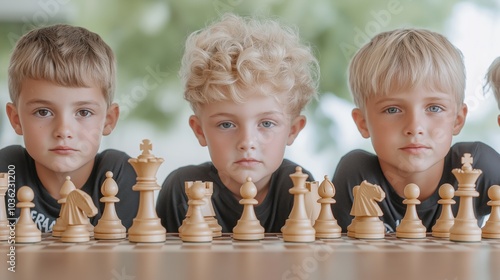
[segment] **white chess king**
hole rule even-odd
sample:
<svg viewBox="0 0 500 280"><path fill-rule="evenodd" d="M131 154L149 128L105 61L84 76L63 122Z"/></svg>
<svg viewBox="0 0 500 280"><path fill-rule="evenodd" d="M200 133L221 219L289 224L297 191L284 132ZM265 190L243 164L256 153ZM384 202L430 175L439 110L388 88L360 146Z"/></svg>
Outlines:
<svg viewBox="0 0 500 280"><path fill-rule="evenodd" d="M140 191L140 198L138 212L136 218L134 218L133 223L128 232L130 242L162 242L166 240L166 231L157 215L155 208L154 191L160 189L156 179L156 174L159 167L163 162L163 158L156 157L149 152L152 150L152 145L149 140L145 139L140 146L142 153L138 158L130 158L129 162L137 173L137 182L133 187L133 191Z"/></svg>
<svg viewBox="0 0 500 280"><path fill-rule="evenodd" d="M482 171L477 169L472 168L473 159L469 153L465 153L461 160L463 165L461 169L457 168L452 170L452 172L457 179L458 183L458 189L455 193L456 196L460 197L460 202L458 212L453 225L450 229L450 240L455 241L475 242L481 240L481 229L478 225L473 206L473 198L479 196L479 194L475 189L475 183L478 177L481 175Z"/></svg>

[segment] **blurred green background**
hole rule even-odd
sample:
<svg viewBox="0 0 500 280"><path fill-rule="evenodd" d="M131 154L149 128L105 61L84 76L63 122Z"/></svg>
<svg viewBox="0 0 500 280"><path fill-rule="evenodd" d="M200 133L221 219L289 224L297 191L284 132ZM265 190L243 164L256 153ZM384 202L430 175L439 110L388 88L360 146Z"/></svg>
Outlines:
<svg viewBox="0 0 500 280"><path fill-rule="evenodd" d="M432 1L391 0L387 1L323 0L206 0L145 0L141 1L53 0L0 0L0 100L3 105L9 101L7 86L7 70L10 54L17 39L32 28L57 23L67 23L84 27L99 34L114 49L118 62L118 84L115 102L120 104L122 113L118 127L112 135L105 137L101 148L118 148L136 157L139 153L139 142L145 138L152 139L154 155L166 158L157 176L160 181L173 169L186 164L196 164L209 159L207 150L199 146L189 128L187 120L191 113L188 105L182 98L182 87L177 77L184 41L188 34L203 27L225 12L271 17L298 28L303 39L313 46L321 67L320 98L307 108L308 126L289 149L286 156L312 171L317 180L332 174L340 157L353 148L371 149L370 142L359 135L349 114L353 107L347 85L347 67L352 54L374 35L382 31L404 27L421 27L443 33L464 53L468 76L466 98L470 111L466 126L455 141L481 140L500 150L500 132L496 120L498 112L494 98L489 94L483 95L482 87L484 74L491 61L500 54L500 2L496 0L467 1L450 0ZM5 105L0 108L0 148L12 144L22 144L22 138L14 133L5 115ZM153 87L144 87L144 79L155 82Z"/></svg>

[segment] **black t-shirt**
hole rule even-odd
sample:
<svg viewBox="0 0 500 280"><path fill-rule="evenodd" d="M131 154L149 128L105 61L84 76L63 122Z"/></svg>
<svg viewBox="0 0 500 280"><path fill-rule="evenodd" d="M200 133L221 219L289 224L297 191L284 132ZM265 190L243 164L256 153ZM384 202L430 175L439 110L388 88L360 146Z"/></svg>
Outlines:
<svg viewBox="0 0 500 280"><path fill-rule="evenodd" d="M406 211L406 205L402 203L404 199L398 195L383 174L377 156L368 152L360 150L354 150L345 155L339 162L332 180L336 190L336 204L332 205L334 215L342 229L344 233L353 218L350 214L353 202L352 190L354 186L359 185L364 179L370 183L380 185L387 197L378 204L383 212L382 219L388 232L395 232ZM416 207L418 216L429 233L441 213L441 207L438 203L439 198L439 186L445 183L453 185L456 191L458 187L458 182L452 173L452 169L462 167L461 159L465 153L470 153L473 158L473 168L483 170L476 183L476 189L479 193L479 197L474 198L474 210L480 226L485 216L490 213L491 209L487 204L489 200L487 193L489 187L495 184L500 184L500 156L495 150L481 142L465 142L453 145L445 158L442 177L433 194ZM455 216L458 209L459 197L453 197L457 203L452 206Z"/></svg>
<svg viewBox="0 0 500 280"><path fill-rule="evenodd" d="M102 152L96 155L93 169L90 176L87 181L81 189L92 197L94 203L98 209L98 214L90 219L92 224L96 225L102 214L104 209L104 204L99 201L102 196L101 191L102 184L106 178L105 173L110 170L113 174L113 178L116 182L119 188L117 195L120 201L115 204L117 214L126 228L130 227L137 213L139 202L139 196L138 192L131 190L136 181L136 173L132 167L128 162L129 156L122 152L110 149ZM31 214L34 221L42 232L51 232L56 219L59 217L60 209L60 204L50 195L42 184L37 174L34 160L21 145L12 145L4 148L0 150L0 172L4 173L9 171L14 174L15 178L11 178L11 183L14 183L16 195L18 189L23 186L28 186L34 191L34 197L33 202L36 206L31 209ZM20 210L16 208L16 218L19 217Z"/></svg>
<svg viewBox="0 0 500 280"><path fill-rule="evenodd" d="M170 232L177 232L185 217L188 205L184 185L186 181L208 181L213 182L213 193L211 198L217 221L222 228L222 232L231 232L237 222L241 217L243 207L226 186L224 186L219 177L216 169L210 161L202 164L186 166L173 171L166 179L159 193L156 207L158 215L161 219L163 226ZM294 186L290 177L295 171L297 164L285 159L279 168L272 175L270 183L269 192L261 204L254 207L256 216L266 231L275 233L280 232L292 209L294 197L289 193L289 189ZM302 172L308 175L308 181L314 181L311 173L303 169Z"/></svg>

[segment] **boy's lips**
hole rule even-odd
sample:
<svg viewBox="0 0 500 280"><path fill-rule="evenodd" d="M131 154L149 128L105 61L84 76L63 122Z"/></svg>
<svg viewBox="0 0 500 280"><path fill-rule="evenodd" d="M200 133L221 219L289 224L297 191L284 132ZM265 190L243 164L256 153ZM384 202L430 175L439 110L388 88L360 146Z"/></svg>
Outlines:
<svg viewBox="0 0 500 280"><path fill-rule="evenodd" d="M427 146L422 144L411 144L400 148L400 149L408 153L413 154L418 154L426 151L430 149L431 148Z"/></svg>
<svg viewBox="0 0 500 280"><path fill-rule="evenodd" d="M242 159L241 159L235 162L237 164L245 166L249 166L254 165L259 163L261 162L257 160L252 158L244 158Z"/></svg>
<svg viewBox="0 0 500 280"><path fill-rule="evenodd" d="M49 149L49 151L54 152L58 154L69 154L74 152L77 151L77 150L67 146L56 146L56 147Z"/></svg>

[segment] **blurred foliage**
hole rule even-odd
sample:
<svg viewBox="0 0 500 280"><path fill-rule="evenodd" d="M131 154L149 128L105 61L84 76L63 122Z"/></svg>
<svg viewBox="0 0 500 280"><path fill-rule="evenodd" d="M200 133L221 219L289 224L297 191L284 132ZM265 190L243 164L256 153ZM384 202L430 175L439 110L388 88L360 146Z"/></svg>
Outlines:
<svg viewBox="0 0 500 280"><path fill-rule="evenodd" d="M347 70L349 61L356 50L378 32L401 27L420 27L442 32L446 31L446 25L455 5L468 0L444 0L440 1L428 0L415 1L407 0L362 1L348 0L255 0L251 1L237 0L169 0L120 1L116 0L100 1L96 0L80 1L62 1L60 12L66 11L67 15L49 17L45 24L66 21L71 24L83 26L99 34L108 42L115 52L118 62L118 86L116 101L121 105L124 118L142 119L166 131L175 122L179 112L187 107L182 98L182 89L177 75L183 50L184 41L188 34L203 27L225 12L232 12L242 15L256 15L276 18L288 24L297 26L304 40L313 46L321 67L321 82L319 90L320 94L334 94L346 99L350 99L347 83ZM0 40L1 77L6 77L6 64L16 34L23 34L27 28L26 18L17 22L0 22L0 36L10 40ZM310 117L323 128L318 132L318 148L331 144L331 137L320 137L329 131L327 127L336 126L332 121L316 111ZM498 1L493 0L469 1L493 9ZM311 112L319 104L316 102L311 105ZM31 25L37 25L32 16Z"/></svg>

